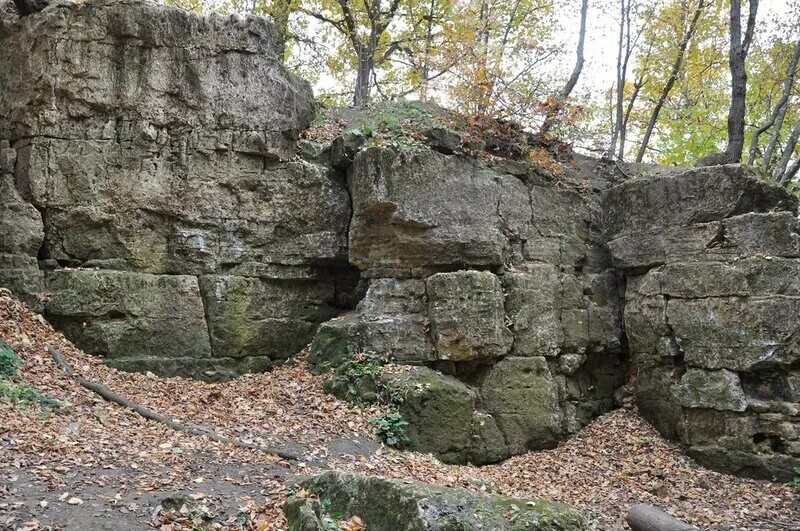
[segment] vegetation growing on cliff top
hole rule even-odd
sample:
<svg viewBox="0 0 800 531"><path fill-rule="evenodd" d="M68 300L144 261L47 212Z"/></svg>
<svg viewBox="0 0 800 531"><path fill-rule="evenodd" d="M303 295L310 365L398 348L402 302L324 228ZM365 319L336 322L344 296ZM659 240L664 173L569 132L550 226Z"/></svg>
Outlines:
<svg viewBox="0 0 800 531"><path fill-rule="evenodd" d="M321 0L166 0L200 11L248 12L272 16L277 23L278 51L293 69L316 84L316 92L325 103L365 105L371 101L434 100L466 114L487 115L518 121L531 131L551 133L580 148L622 160L632 159L670 164L691 164L713 152L726 152L713 160L742 161L761 166L777 181L791 187L800 170L800 89L796 80L800 50L800 3L796 0L769 2L730 0L517 0L510 2L495 0L372 0L365 2Z"/></svg>

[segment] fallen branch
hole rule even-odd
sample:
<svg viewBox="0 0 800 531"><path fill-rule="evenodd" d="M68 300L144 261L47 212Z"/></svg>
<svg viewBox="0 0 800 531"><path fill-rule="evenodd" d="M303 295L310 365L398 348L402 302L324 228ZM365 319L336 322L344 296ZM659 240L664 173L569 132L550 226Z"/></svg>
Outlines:
<svg viewBox="0 0 800 531"><path fill-rule="evenodd" d="M670 516L658 508L650 506L646 504L638 504L631 507L627 517L627 522L633 531L697 531L698 528L680 521Z"/></svg>
<svg viewBox="0 0 800 531"><path fill-rule="evenodd" d="M213 441L224 444L229 444L241 448L256 450L271 454L286 460L300 460L299 455L279 449L263 446L221 436L209 430L196 426L182 424L143 406L138 405L130 400L115 393L102 384L88 380L79 375L69 364L58 350L48 345L46 349L51 355L54 360L69 376L73 378L83 387L94 392L106 400L130 409L146 419L155 421L166 425L176 431L182 432L201 437L207 437Z"/></svg>

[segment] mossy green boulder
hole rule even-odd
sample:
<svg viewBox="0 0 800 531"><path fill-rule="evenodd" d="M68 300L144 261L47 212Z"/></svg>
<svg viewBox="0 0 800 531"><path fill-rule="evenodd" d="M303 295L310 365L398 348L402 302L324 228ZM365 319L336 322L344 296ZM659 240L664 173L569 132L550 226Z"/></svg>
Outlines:
<svg viewBox="0 0 800 531"><path fill-rule="evenodd" d="M398 373L387 373L382 376L384 400L395 407L409 424L406 434L410 442L407 448L419 451L432 453L445 463L463 463L469 461L478 464L497 461L507 456L508 452L503 437L499 432L493 418L487 415L481 415L475 411L476 392L455 378L424 367L414 367Z"/></svg>
<svg viewBox="0 0 800 531"><path fill-rule="evenodd" d="M462 488L448 488L407 480L397 480L352 474L336 471L329 471L300 482L298 486L317 498L290 497L284 507L291 531L312 531L330 529L336 518L347 519L357 515L369 531L488 531L581 530L587 527L581 514L565 504L536 500L517 499L481 494Z"/></svg>
<svg viewBox="0 0 800 531"><path fill-rule="evenodd" d="M356 404L367 404L377 402L377 397L381 367L374 359L348 361L338 367L324 385L325 392L332 394L338 398Z"/></svg>

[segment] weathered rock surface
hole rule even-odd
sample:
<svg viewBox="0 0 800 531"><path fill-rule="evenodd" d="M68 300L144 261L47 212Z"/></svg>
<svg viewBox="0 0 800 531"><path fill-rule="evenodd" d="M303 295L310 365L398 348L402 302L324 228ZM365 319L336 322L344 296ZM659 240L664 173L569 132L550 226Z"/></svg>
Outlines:
<svg viewBox="0 0 800 531"><path fill-rule="evenodd" d="M353 218L350 225L350 259L369 280L366 295L353 313L322 325L311 346L309 361L315 372L335 367L360 354L383 356L398 364L430 366L384 377L385 388L406 387L414 400L399 403L398 408L409 423L410 448L433 453L447 462L491 463L512 454L553 445L578 430L594 416L613 407L613 393L623 383L626 369L622 344L621 287L600 231L597 199L558 188L547 177L527 169L425 149L396 152L380 148L369 148L355 153L346 165L353 202ZM349 387L341 381L346 370L337 371L329 388L336 393L360 387L356 377Z"/></svg>
<svg viewBox="0 0 800 531"><path fill-rule="evenodd" d="M437 354L440 359L458 362L478 360L489 360L502 357L507 353L513 339L510 331L506 328L502 287L498 277L490 272L468 271L460 271L452 273L440 273L430 276L426 281L426 291L428 298L428 313Z"/></svg>
<svg viewBox="0 0 800 531"><path fill-rule="evenodd" d="M79 4L60 3L0 29L0 184L0 280L35 305L45 291L54 295L44 310L82 347L114 360L116 365L169 374L203 375L204 362L213 371L220 365L264 368L297 352L309 342L318 324L334 315L333 306L347 298L347 229L351 206L343 177L331 168L295 157L295 139L313 117L313 97L307 84L292 77L272 53L272 24L259 17L202 16L144 1L98 0ZM62 267L100 269L100 273L60 273ZM150 300L136 308L130 304L138 297ZM56 269L44 277L39 269Z"/></svg>
<svg viewBox="0 0 800 531"><path fill-rule="evenodd" d="M395 480L330 471L300 482L299 486L318 497L310 499L291 497L284 508L292 530L316 531L326 529L324 519L331 519L331 514L326 514L322 502L333 513L340 515L345 519L358 515L368 529L376 531L427 530L490 530L494 531L529 530L557 530L568 531L586 529L586 524L581 514L563 504L537 500L526 500L483 495L460 488L445 488L407 480Z"/></svg>
<svg viewBox="0 0 800 531"><path fill-rule="evenodd" d="M604 197L606 228L614 261L627 272L625 321L631 356L639 376L637 395L640 409L661 432L680 441L701 464L726 471L766 478L791 478L793 467L800 465L800 404L791 384L800 364L800 300L797 282L800 233L796 212L797 202L782 189L757 180L754 173L738 166L707 167L672 176L635 181L610 189Z"/></svg>

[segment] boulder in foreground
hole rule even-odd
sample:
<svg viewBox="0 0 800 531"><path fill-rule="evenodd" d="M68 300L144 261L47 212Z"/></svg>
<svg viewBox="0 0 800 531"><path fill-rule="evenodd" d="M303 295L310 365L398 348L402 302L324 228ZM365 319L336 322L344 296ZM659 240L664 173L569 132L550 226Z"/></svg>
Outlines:
<svg viewBox="0 0 800 531"><path fill-rule="evenodd" d="M351 474L337 471L329 471L300 482L299 487L314 497L291 496L287 502L285 510L291 530L313 531L327 529L336 518L345 519L357 516L370 531L473 530L578 530L586 528L583 518L578 512L564 504L537 500L524 500L478 494L462 488L447 488L406 480L396 480Z"/></svg>

